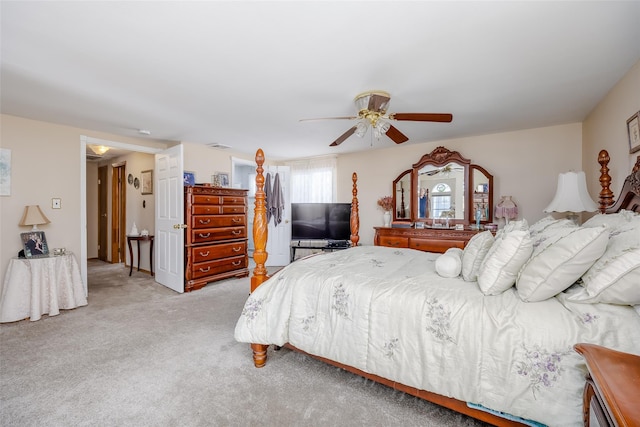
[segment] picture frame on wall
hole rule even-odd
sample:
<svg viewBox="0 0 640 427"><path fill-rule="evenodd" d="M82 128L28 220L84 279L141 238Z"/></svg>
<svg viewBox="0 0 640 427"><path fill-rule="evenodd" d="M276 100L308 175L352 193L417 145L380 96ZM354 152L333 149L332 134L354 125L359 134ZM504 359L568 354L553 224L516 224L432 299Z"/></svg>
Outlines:
<svg viewBox="0 0 640 427"><path fill-rule="evenodd" d="M184 171L183 176L183 185L186 186L194 186L195 184L195 173L190 171Z"/></svg>
<svg viewBox="0 0 640 427"><path fill-rule="evenodd" d="M24 248L25 257L30 258L45 257L49 256L49 251L44 231L34 230L25 233L21 233L21 237L23 242Z"/></svg>
<svg viewBox="0 0 640 427"><path fill-rule="evenodd" d="M229 185L229 174L227 173L223 173L219 172L213 175L212 176L212 186L217 187L228 187Z"/></svg>
<svg viewBox="0 0 640 427"><path fill-rule="evenodd" d="M144 195L153 194L153 170L146 170L141 172L141 194Z"/></svg>
<svg viewBox="0 0 640 427"><path fill-rule="evenodd" d="M627 120L627 128L629 141L629 145L630 149L629 153L633 153L640 150L640 112L637 112Z"/></svg>

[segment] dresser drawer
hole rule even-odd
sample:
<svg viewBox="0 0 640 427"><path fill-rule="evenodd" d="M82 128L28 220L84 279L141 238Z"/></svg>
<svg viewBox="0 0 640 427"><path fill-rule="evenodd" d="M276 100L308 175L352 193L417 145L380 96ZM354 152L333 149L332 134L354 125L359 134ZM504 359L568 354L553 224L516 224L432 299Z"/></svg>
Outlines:
<svg viewBox="0 0 640 427"><path fill-rule="evenodd" d="M194 264L192 268L192 278L196 279L201 277L210 276L247 267L247 258L244 254L236 257L220 259Z"/></svg>
<svg viewBox="0 0 640 427"><path fill-rule="evenodd" d="M231 257L241 255L246 253L247 245L247 240L244 241L202 246L190 248L192 263L198 263L206 261Z"/></svg>
<svg viewBox="0 0 640 427"><path fill-rule="evenodd" d="M206 215L229 214L246 214L247 210L247 207L242 205L193 205L191 211L191 215Z"/></svg>
<svg viewBox="0 0 640 427"><path fill-rule="evenodd" d="M227 205L246 205L246 201L245 197L227 196L222 196L222 204Z"/></svg>
<svg viewBox="0 0 640 427"><path fill-rule="evenodd" d="M222 205L223 203L224 196L196 194L192 195L191 203L201 205Z"/></svg>
<svg viewBox="0 0 640 427"><path fill-rule="evenodd" d="M465 247L466 241L438 239L431 239L409 238L409 246L411 249L415 249L428 252L443 253L450 248L458 248L462 249Z"/></svg>
<svg viewBox="0 0 640 427"><path fill-rule="evenodd" d="M196 243L215 242L220 240L241 239L247 238L247 230L245 226L240 226L238 227L228 227L212 228L191 230L191 242L195 244Z"/></svg>
<svg viewBox="0 0 640 427"><path fill-rule="evenodd" d="M378 244L382 246L401 248L409 248L409 239L405 237L389 236L380 236Z"/></svg>
<svg viewBox="0 0 640 427"><path fill-rule="evenodd" d="M192 218L192 222L191 226L198 229L202 228L221 227L238 226L242 226L246 225L246 215L194 215Z"/></svg>

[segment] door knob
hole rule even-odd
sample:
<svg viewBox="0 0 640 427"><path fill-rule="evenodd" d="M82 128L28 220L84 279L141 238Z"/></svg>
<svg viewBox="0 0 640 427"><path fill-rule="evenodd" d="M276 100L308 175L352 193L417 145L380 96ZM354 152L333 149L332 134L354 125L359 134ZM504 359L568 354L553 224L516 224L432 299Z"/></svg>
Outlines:
<svg viewBox="0 0 640 427"><path fill-rule="evenodd" d="M176 229L182 229L187 228L187 225L185 224L177 224L173 225L173 228Z"/></svg>

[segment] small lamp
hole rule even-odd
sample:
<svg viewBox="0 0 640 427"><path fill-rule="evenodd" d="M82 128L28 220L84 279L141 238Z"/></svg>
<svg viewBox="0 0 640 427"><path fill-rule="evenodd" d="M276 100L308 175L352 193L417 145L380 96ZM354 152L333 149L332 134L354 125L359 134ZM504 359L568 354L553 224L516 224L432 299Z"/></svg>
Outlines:
<svg viewBox="0 0 640 427"><path fill-rule="evenodd" d="M517 218L518 212L518 208L514 201L512 200L512 196L502 196L500 202L496 205L495 212L495 217L499 219L504 218L507 225L510 220Z"/></svg>
<svg viewBox="0 0 640 427"><path fill-rule="evenodd" d="M567 217L571 219L577 224L578 222L578 213L583 212L593 212L599 209L596 203L592 200L587 191L586 178L583 171L575 172L559 173L557 190L555 196L551 202L543 211L547 213L556 212L569 212Z"/></svg>
<svg viewBox="0 0 640 427"><path fill-rule="evenodd" d="M44 214L38 205L30 205L25 207L24 213L22 218L19 224L21 226L27 226L32 225L32 231L38 231L37 225L48 224L51 222Z"/></svg>

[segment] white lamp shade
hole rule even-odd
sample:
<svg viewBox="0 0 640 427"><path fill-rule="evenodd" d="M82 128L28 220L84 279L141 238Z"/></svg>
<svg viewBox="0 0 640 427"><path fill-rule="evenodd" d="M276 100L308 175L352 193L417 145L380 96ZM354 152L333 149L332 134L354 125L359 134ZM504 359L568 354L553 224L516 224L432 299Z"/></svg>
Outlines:
<svg viewBox="0 0 640 427"><path fill-rule="evenodd" d="M547 213L554 212L592 212L598 210L598 207L588 194L585 175L583 171L577 172L559 173L557 190L555 196L551 202L543 211Z"/></svg>
<svg viewBox="0 0 640 427"><path fill-rule="evenodd" d="M37 229L37 225L47 224L51 222L44 214L38 205L30 205L25 207L25 210L22 218L19 224L21 226L27 226L32 225L33 229Z"/></svg>

